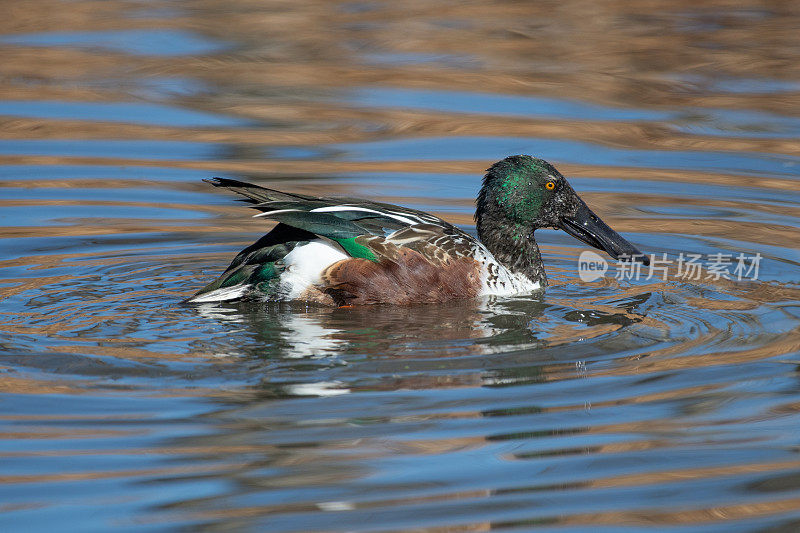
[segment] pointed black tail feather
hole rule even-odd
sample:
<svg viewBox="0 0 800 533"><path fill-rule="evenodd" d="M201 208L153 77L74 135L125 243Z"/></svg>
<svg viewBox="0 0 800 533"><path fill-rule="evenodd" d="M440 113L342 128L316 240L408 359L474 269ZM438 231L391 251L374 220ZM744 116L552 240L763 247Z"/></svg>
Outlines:
<svg viewBox="0 0 800 533"><path fill-rule="evenodd" d="M216 187L222 187L230 190L245 197L244 201L255 204L274 201L310 201L317 200L316 197L297 194L286 193L249 183L227 178L214 177L209 179L202 180Z"/></svg>

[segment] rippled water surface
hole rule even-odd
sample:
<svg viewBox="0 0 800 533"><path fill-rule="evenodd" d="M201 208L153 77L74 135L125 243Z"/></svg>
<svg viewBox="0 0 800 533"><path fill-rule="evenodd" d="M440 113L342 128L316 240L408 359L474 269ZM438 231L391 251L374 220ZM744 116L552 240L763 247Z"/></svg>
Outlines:
<svg viewBox="0 0 800 533"><path fill-rule="evenodd" d="M796 2L433 2L28 0L4 3L0 29L0 502L1 530L481 531L491 529L582 531L797 531L800 527L800 68L800 10ZM532 153L554 162L596 212L643 250L659 254L761 254L758 280L665 279L614 280L582 283L575 264L583 246L562 232L538 231L552 285L543 295L414 307L326 308L240 304L185 306L179 302L216 276L237 252L269 228L230 196L199 181L216 174L296 192L361 196L429 210L473 232L473 200L488 164L514 153Z"/></svg>

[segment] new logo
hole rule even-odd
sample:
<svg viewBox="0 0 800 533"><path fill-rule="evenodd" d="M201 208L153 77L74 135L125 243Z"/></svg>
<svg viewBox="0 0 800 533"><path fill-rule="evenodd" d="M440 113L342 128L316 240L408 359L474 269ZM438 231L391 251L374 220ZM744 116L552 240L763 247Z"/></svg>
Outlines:
<svg viewBox="0 0 800 533"><path fill-rule="evenodd" d="M601 255L589 250L585 250L580 254L578 262L578 271L580 279L584 282L591 282L603 277L608 270L609 266L607 261Z"/></svg>

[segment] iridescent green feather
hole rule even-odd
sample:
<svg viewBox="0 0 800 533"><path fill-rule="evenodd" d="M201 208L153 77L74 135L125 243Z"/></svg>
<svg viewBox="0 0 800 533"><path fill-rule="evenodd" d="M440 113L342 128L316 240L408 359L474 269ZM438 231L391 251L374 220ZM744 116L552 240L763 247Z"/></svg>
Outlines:
<svg viewBox="0 0 800 533"><path fill-rule="evenodd" d="M355 258L361 258L376 262L379 262L377 257L370 248L356 241L357 237L352 238L342 239L336 239L336 242L340 244L347 254Z"/></svg>

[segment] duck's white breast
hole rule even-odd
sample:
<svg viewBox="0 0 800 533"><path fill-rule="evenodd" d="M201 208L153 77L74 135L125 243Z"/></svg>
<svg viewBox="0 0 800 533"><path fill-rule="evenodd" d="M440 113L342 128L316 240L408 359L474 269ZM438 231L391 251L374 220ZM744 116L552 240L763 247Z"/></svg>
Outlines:
<svg viewBox="0 0 800 533"><path fill-rule="evenodd" d="M514 273L497 261L492 254L481 245L474 250L474 258L483 264L481 275L482 288L478 296L510 296L516 294L536 291L542 289L541 282L531 280L523 274Z"/></svg>

